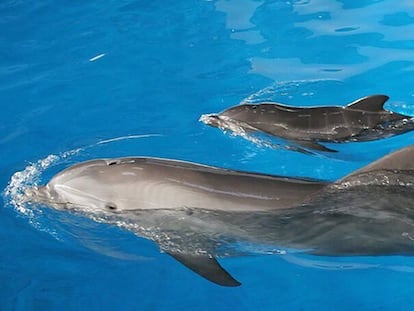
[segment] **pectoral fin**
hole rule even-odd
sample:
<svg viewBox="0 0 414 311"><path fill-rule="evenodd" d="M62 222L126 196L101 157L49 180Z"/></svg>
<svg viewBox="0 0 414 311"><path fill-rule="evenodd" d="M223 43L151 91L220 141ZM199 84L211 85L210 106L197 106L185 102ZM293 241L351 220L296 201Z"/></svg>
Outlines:
<svg viewBox="0 0 414 311"><path fill-rule="evenodd" d="M223 269L215 258L207 255L192 255L173 253L167 253L170 255L181 263L188 268L210 281L215 283L219 285L233 287L242 285L241 283L234 279L227 271Z"/></svg>

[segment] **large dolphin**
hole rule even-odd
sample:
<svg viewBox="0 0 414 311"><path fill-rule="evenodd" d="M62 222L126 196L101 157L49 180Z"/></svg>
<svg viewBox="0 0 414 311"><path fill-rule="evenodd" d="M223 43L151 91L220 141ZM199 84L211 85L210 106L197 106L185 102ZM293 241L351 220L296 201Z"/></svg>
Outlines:
<svg viewBox="0 0 414 311"><path fill-rule="evenodd" d="M389 155L353 173L334 183L308 179L281 177L234 171L174 160L151 158L127 158L94 160L74 165L55 175L45 186L35 187L27 192L28 199L48 205L60 210L71 210L98 221L117 225L156 242L161 249L198 274L215 283L226 286L237 286L241 284L221 267L216 258L250 254L279 252L293 249L319 255L369 255L414 254L414 145Z"/></svg>
<svg viewBox="0 0 414 311"><path fill-rule="evenodd" d="M359 99L344 107L340 106L300 107L288 106L277 103L262 103L237 105L217 114L206 114L201 116L200 120L208 125L235 132L261 132L289 140L300 146L321 151L335 151L320 144L320 142L330 142L339 143L353 141L366 141L379 139L403 133L414 129L414 118L383 109L383 105L390 97L383 95L374 95Z"/></svg>

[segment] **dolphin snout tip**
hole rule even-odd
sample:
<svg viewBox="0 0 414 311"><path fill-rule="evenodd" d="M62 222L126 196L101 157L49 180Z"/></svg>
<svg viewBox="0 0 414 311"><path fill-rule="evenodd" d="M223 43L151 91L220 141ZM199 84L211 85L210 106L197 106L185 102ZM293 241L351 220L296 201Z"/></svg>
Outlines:
<svg viewBox="0 0 414 311"><path fill-rule="evenodd" d="M46 186L34 186L25 190L25 195L28 200L37 202L42 201L43 201L49 198L49 196Z"/></svg>
<svg viewBox="0 0 414 311"><path fill-rule="evenodd" d="M36 195L38 191L38 187L36 186L33 187L25 189L24 194L28 199L32 199L37 196Z"/></svg>
<svg viewBox="0 0 414 311"><path fill-rule="evenodd" d="M203 114L199 119L199 121L203 122L204 124L212 126L216 126L219 124L220 120L219 116L216 114Z"/></svg>

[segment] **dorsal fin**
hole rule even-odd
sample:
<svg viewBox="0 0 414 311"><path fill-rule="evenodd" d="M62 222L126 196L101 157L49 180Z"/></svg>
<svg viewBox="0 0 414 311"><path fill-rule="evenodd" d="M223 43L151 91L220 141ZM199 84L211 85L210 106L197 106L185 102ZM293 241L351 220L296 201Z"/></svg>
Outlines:
<svg viewBox="0 0 414 311"><path fill-rule="evenodd" d="M376 161L375 161L348 175L340 180L342 181L362 173L367 173L372 171L385 170L414 170L414 145L406 147L383 157Z"/></svg>
<svg viewBox="0 0 414 311"><path fill-rule="evenodd" d="M347 105L346 108L357 110L360 110L374 112L378 112L384 110L383 107L385 103L389 98L388 96L384 95L374 95L370 96L364 97L353 102Z"/></svg>
<svg viewBox="0 0 414 311"><path fill-rule="evenodd" d="M241 283L234 279L227 271L223 269L215 258L207 255L192 255L182 254L169 252L167 253L173 257L188 268L210 281L215 283L219 285L233 287L242 285Z"/></svg>

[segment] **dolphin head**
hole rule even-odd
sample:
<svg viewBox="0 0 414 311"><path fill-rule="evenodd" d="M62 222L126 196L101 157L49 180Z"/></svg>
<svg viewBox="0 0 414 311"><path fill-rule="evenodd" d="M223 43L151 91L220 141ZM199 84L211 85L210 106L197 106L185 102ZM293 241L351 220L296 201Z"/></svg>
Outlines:
<svg viewBox="0 0 414 311"><path fill-rule="evenodd" d="M260 120L266 117L264 114L263 109L258 109L256 105L252 105L244 104L228 108L230 109L225 110L218 114L205 114L201 116L199 120L205 124L210 126L219 128L223 130L228 130L234 133L241 134L252 131L257 131L256 125L262 121Z"/></svg>
<svg viewBox="0 0 414 311"><path fill-rule="evenodd" d="M200 121L208 125L215 127L220 127L218 128L226 127L225 124L230 121L237 122L237 121L242 122L247 122L258 118L257 113L257 105L251 105L244 104L236 106L227 109L218 114L205 114L200 117Z"/></svg>
<svg viewBox="0 0 414 311"><path fill-rule="evenodd" d="M131 177L135 181L140 178L138 170L128 166L131 161L127 159L98 159L77 164L68 168L57 174L44 186L36 187L32 188L27 191L27 195L35 201L47 204L59 209L80 209L92 212L115 212L133 208L129 203L134 192L128 186L131 182Z"/></svg>

